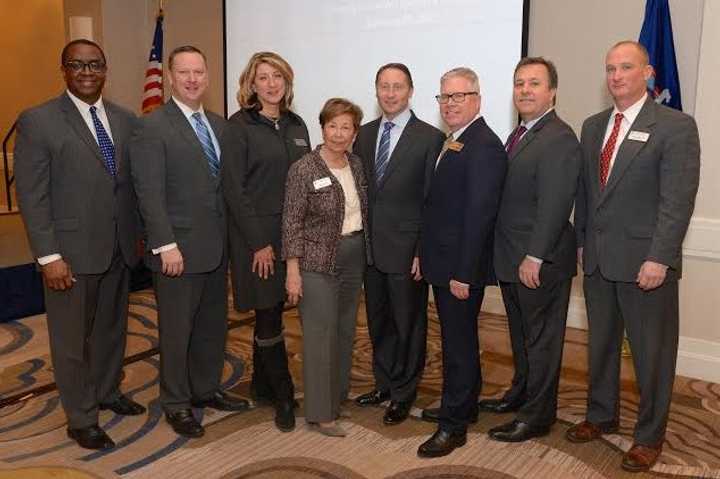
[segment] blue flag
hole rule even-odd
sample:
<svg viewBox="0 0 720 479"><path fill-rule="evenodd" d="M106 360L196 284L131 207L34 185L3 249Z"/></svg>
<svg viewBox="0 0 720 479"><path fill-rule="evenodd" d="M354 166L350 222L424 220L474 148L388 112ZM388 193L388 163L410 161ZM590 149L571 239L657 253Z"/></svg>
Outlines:
<svg viewBox="0 0 720 479"><path fill-rule="evenodd" d="M644 20L640 34L639 41L649 52L649 63L654 67L654 74L648 81L648 90L656 102L682 111L680 86L675 53L670 12L668 0L647 0Z"/></svg>

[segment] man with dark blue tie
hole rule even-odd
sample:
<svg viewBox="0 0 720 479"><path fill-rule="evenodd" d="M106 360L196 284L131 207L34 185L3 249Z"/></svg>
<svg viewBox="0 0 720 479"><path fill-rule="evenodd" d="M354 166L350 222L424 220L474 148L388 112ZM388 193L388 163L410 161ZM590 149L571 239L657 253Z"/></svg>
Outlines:
<svg viewBox="0 0 720 479"><path fill-rule="evenodd" d="M18 200L33 253L39 263L44 280L48 330L55 379L68 422L67 434L83 448L104 449L114 447L114 443L98 423L98 409L108 409L120 415L144 414L145 408L119 392L126 341L130 268L137 264L136 245L138 221L125 150L136 121L132 113L102 98L107 69L104 53L98 45L88 40L75 40L66 45L61 54L61 70L68 89L62 95L22 113L18 119L18 133L14 155Z"/></svg>

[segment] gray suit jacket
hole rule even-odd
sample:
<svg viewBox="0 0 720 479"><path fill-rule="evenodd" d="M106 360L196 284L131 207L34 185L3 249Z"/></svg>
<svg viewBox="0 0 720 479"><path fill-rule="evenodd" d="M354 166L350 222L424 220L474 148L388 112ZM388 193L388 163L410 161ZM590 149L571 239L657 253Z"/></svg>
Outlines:
<svg viewBox="0 0 720 479"><path fill-rule="evenodd" d="M376 119L362 126L352 151L362 158L368 184L369 222L373 259L376 268L385 273L408 273L414 256L418 253L424 199L428 192L437 158L441 150L445 135L438 129L420 120L413 113L391 155L385 174L378 185L375 179L375 168L377 136L381 118Z"/></svg>
<svg viewBox="0 0 720 479"><path fill-rule="evenodd" d="M687 114L656 104L649 97L629 130L649 134L646 142L625 138L621 144L605 188L601 191L599 185L599 159L605 132L612 109L606 110L587 119L582 129L583 170L576 203L575 224L577 233L578 245L584 247L584 272L591 275L598 267L604 277L612 281L634 282L643 261L650 260L669 266L667 279L677 279L681 276L682 256L682 245L693 210L699 182L700 152L698 131L694 119Z"/></svg>
<svg viewBox="0 0 720 479"><path fill-rule="evenodd" d="M110 102L103 100L115 148L117 175L115 180L108 171L97 143L77 108L65 93L58 97L22 113L18 119L18 130L14 154L18 200L34 256L39 257L60 253L76 274L98 274L108 270L118 241L126 264L133 266L137 261L135 244L138 236L138 219L135 197L130 180L130 166L126 156L126 145L135 126L136 118L132 113Z"/></svg>
<svg viewBox="0 0 720 479"><path fill-rule="evenodd" d="M576 135L552 110L539 120L522 138L509 154L509 164L495 230L494 261L497 278L504 282L519 282L518 266L527 254L544 260L543 274L551 270L562 277L573 277L576 273L575 233L569 219L574 202L581 163L581 150Z"/></svg>
<svg viewBox="0 0 720 479"><path fill-rule="evenodd" d="M192 126L174 101L170 100L163 106L142 119L140 127L133 136L130 146L130 155L134 183L146 232L146 262L153 271L161 271L160 255L153 255L151 250L173 242L177 243L184 260L184 272L189 273L205 273L216 269L226 258L226 224L225 207L222 199L219 178L212 177L202 147ZM205 111L215 135L219 140L226 122L221 116Z"/></svg>

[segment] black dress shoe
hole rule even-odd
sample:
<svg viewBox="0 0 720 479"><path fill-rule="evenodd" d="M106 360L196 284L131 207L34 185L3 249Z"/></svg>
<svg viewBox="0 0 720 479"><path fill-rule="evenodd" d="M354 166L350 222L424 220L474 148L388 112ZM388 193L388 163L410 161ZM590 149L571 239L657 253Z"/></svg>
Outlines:
<svg viewBox="0 0 720 479"><path fill-rule="evenodd" d="M550 430L550 426L538 427L534 427L527 423L516 420L491 429L488 432L489 437L494 440L504 442L522 442L535 437L540 437L549 434Z"/></svg>
<svg viewBox="0 0 720 479"><path fill-rule="evenodd" d="M281 432L288 432L293 431L296 425L294 411L294 406L295 400L291 401L278 401L275 407L275 414L274 421L276 426Z"/></svg>
<svg viewBox="0 0 720 479"><path fill-rule="evenodd" d="M68 428L67 433L68 437L75 440L79 446L87 449L100 450L115 448L115 444L109 436L97 424L83 428Z"/></svg>
<svg viewBox="0 0 720 479"><path fill-rule="evenodd" d="M166 420L177 434L185 437L194 438L202 437L204 434L204 428L194 417L190 408L186 408L173 412L166 412L165 414Z"/></svg>
<svg viewBox="0 0 720 479"><path fill-rule="evenodd" d="M102 410L110 410L119 415L124 415L128 416L145 414L146 410L145 407L124 395L120 395L116 400L111 403L104 404L100 403L99 408Z"/></svg>
<svg viewBox="0 0 720 479"><path fill-rule="evenodd" d="M519 410L523 404L524 401L518 400L509 401L502 398L500 399L490 399L480 400L478 403L478 408L484 411L496 413L500 413L515 412Z"/></svg>
<svg viewBox="0 0 720 479"><path fill-rule="evenodd" d="M440 417L440 408L427 408L422 411L421 415L421 419L426 422L439 423ZM476 414L471 418L470 423L477 423L478 419L478 415Z"/></svg>
<svg viewBox="0 0 720 479"><path fill-rule="evenodd" d="M466 433L453 433L438 429L428 440L419 446L417 453L418 457L424 457L428 458L445 456L451 453L453 450L466 444Z"/></svg>
<svg viewBox="0 0 720 479"><path fill-rule="evenodd" d="M362 407L374 405L378 405L390 399L390 395L389 391L381 391L376 389L361 395L356 398L355 402L357 405Z"/></svg>
<svg viewBox="0 0 720 479"><path fill-rule="evenodd" d="M383 423L386 425L396 425L401 423L408 418L412 405L412 401L391 401L385 412L383 419Z"/></svg>
<svg viewBox="0 0 720 479"><path fill-rule="evenodd" d="M216 391L209 399L199 400L192 401L192 406L198 408L210 407L211 408L224 411L240 411L249 409L249 403L247 400L240 398L233 398L221 391Z"/></svg>

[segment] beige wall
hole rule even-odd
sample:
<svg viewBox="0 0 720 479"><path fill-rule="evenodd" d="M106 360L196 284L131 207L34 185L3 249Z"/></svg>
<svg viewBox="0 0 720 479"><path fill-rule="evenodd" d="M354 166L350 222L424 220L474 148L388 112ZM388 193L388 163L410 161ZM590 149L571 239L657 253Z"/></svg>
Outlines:
<svg viewBox="0 0 720 479"><path fill-rule="evenodd" d="M75 38L70 38L70 17L75 16L92 18L92 40L101 45L103 44L102 6L100 0L64 0L64 18L65 38L68 42Z"/></svg>
<svg viewBox="0 0 720 479"><path fill-rule="evenodd" d="M0 69L3 73L3 86L0 90L0 139L1 142L20 112L30 106L40 103L62 91L63 82L61 77L59 55L65 41L63 21L63 2L59 0L23 0L21 9L18 2L13 0L0 0L0 18L13 20L4 22L0 43L0 51L5 52L0 58Z"/></svg>
<svg viewBox="0 0 720 479"><path fill-rule="evenodd" d="M158 0L102 0L104 45L110 64L109 81L105 91L107 97L135 111L140 112L146 64L154 32ZM167 56L173 48L186 44L195 45L207 55L211 84L205 99L205 107L220 114L224 113L222 41L222 0L205 0L201 2L189 0L164 1L164 55L165 77L167 79ZM166 98L171 92L166 79L165 86Z"/></svg>

